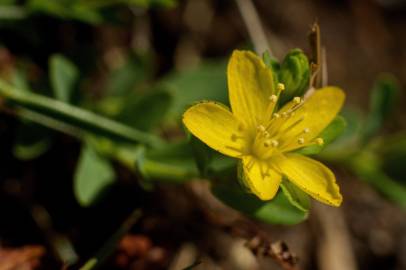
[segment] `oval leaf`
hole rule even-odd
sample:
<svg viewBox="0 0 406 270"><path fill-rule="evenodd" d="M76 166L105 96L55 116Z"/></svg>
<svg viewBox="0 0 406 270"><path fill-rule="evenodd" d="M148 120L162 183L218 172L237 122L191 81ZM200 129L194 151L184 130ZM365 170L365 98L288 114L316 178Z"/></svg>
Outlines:
<svg viewBox="0 0 406 270"><path fill-rule="evenodd" d="M88 206L92 205L103 191L115 181L115 173L110 161L100 156L90 145L86 144L83 147L75 173L74 178L74 189L75 195L79 203L83 206Z"/></svg>

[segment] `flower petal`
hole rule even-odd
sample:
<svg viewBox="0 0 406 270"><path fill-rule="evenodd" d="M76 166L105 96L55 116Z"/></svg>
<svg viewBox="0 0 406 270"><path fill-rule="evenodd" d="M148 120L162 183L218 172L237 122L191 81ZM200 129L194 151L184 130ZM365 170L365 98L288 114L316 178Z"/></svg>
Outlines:
<svg viewBox="0 0 406 270"><path fill-rule="evenodd" d="M201 140L210 147L223 154L233 157L237 157L241 155L241 153L245 146L245 140L239 129L239 122L227 108L226 106L213 102L202 102L191 107L183 114L183 122L184 124L192 134Z"/></svg>
<svg viewBox="0 0 406 270"><path fill-rule="evenodd" d="M274 159L274 163L289 180L318 201L334 206L339 206L342 201L342 195L341 195L334 175L331 170L319 162L304 156L297 154L288 154Z"/></svg>
<svg viewBox="0 0 406 270"><path fill-rule="evenodd" d="M253 193L262 200L269 200L273 198L277 192L282 179L280 173L271 168L267 162L257 159L251 156L244 156L242 160L243 164L244 177L243 178L246 184Z"/></svg>
<svg viewBox="0 0 406 270"><path fill-rule="evenodd" d="M271 69L267 68L261 58L249 51L234 51L228 65L228 83L230 104L234 115L250 127L256 127L265 115L266 109L269 102L269 98L274 92L274 83Z"/></svg>
<svg viewBox="0 0 406 270"><path fill-rule="evenodd" d="M343 91L336 87L325 87L319 90L316 90L314 94L307 99L301 107L296 110L294 115L289 118L285 123L285 127L290 125L298 121L301 121L283 135L282 133L281 140L286 140L281 147L281 151L291 151L303 146L303 144L299 143L298 138L303 138L304 142L307 143L311 141L323 131L334 118L340 110L345 100L345 95ZM282 112L293 106L293 101L285 105L279 112ZM303 132L306 128L307 133ZM299 120L303 117L302 121Z"/></svg>

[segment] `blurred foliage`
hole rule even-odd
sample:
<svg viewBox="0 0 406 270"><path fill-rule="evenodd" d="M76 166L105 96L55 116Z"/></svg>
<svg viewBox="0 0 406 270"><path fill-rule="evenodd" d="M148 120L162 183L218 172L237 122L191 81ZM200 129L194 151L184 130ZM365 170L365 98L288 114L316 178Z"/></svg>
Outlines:
<svg viewBox="0 0 406 270"><path fill-rule="evenodd" d="M114 170L110 162L106 159L98 154L89 144L85 144L80 155L74 178L74 189L78 202L83 206L91 205L99 196L101 192L114 182L115 176Z"/></svg>
<svg viewBox="0 0 406 270"><path fill-rule="evenodd" d="M174 0L57 0L27 0L20 4L21 1L13 0L2 0L0 3L0 20L20 19L24 19L32 15L43 14L60 18L66 20L77 20L85 23L94 24L99 24L112 19L111 12L114 11L111 7L123 5L131 7L140 7L144 8L157 6L168 7L174 6L177 2Z"/></svg>
<svg viewBox="0 0 406 270"><path fill-rule="evenodd" d="M381 131L384 127L386 120L391 118L391 114L396 106L397 97L400 92L399 84L393 76L389 74L382 74L376 80L371 92L369 113L365 116L358 112L353 108L348 108L343 113L348 121L347 128L343 135L333 143L326 147L325 151L320 153L320 158L337 163L350 169L356 175L374 187L389 199L397 203L402 207L406 207L406 187L404 183L406 171L404 164L406 153L406 134L402 133L392 135L384 134Z"/></svg>

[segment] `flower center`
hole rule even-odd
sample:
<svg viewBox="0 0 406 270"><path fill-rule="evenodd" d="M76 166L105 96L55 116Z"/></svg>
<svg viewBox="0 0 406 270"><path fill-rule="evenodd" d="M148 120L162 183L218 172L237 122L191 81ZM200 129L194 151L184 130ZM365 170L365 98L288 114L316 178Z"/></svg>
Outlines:
<svg viewBox="0 0 406 270"><path fill-rule="evenodd" d="M277 95L269 96L269 103L266 115L267 118L263 120L263 124L257 126L255 137L252 143L251 152L253 155L260 159L267 159L276 154L287 151L292 145L302 147L316 144L321 145L324 143L322 138L317 138L313 140L306 140L304 136L310 132L310 127L300 128L299 124L304 120L305 115L295 116L295 111L302 106L303 101L299 96L292 99L291 105L282 109L278 113L274 113L280 92L284 89L284 85L278 84Z"/></svg>

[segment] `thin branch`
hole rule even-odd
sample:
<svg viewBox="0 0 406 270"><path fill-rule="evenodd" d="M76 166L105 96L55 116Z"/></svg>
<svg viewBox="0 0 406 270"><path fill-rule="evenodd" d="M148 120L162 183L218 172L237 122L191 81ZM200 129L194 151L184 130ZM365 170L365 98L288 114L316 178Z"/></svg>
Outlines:
<svg viewBox="0 0 406 270"><path fill-rule="evenodd" d="M270 49L266 35L259 18L256 8L251 0L236 0L237 5L241 14L247 29L250 38L254 45L255 49L258 54L261 54L268 50L271 56L273 56L272 52Z"/></svg>

